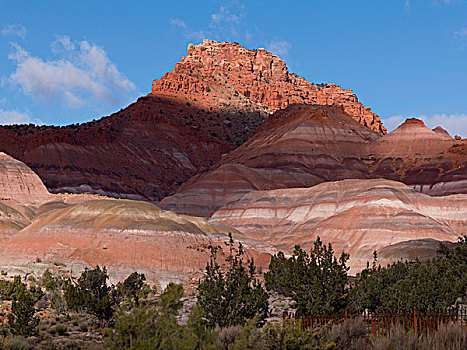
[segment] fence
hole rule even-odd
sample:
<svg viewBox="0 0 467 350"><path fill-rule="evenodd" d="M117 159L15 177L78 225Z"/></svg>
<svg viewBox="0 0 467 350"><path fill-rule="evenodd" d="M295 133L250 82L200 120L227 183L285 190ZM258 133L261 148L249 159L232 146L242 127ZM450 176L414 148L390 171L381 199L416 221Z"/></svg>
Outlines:
<svg viewBox="0 0 467 350"><path fill-rule="evenodd" d="M457 310L428 313L422 313L414 309L412 313L372 313L366 312L362 314L350 314L346 311L338 314L295 315L288 313L283 314L283 319L294 318L300 321L303 329L314 329L329 325L341 324L346 320L361 317L363 318L366 329L367 336L372 335L390 335L395 326L399 325L407 331L412 330L418 335L425 335L431 332L437 331L440 327L446 327L454 324L467 327L467 308L462 308Z"/></svg>

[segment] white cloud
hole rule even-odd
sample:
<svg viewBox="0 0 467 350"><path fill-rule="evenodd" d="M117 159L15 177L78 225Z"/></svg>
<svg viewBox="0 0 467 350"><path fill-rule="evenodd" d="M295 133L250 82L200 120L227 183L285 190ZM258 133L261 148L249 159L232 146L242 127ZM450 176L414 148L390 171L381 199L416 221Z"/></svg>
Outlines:
<svg viewBox="0 0 467 350"><path fill-rule="evenodd" d="M27 34L27 30L24 26L17 24L11 24L4 26L0 33L4 36L16 36L24 40L25 40L26 34Z"/></svg>
<svg viewBox="0 0 467 350"><path fill-rule="evenodd" d="M467 37L467 27L463 27L465 28L462 28L453 32L454 36L459 38L463 38Z"/></svg>
<svg viewBox="0 0 467 350"><path fill-rule="evenodd" d="M210 35L206 35L204 31L200 30L198 31L193 31L186 34L186 37L190 40L197 42L207 38Z"/></svg>
<svg viewBox="0 0 467 350"><path fill-rule="evenodd" d="M40 100L60 100L69 107L79 107L89 103L90 98L95 103L116 105L136 88L134 84L120 73L114 63L110 61L104 49L87 41L74 42L68 36L58 38L51 46L56 58L47 60L33 56L17 44L13 44L14 50L8 57L16 64L16 69L7 80L12 84L20 86L24 93Z"/></svg>
<svg viewBox="0 0 467 350"><path fill-rule="evenodd" d="M432 129L436 127L436 126L440 126L446 130L452 136L459 135L465 139L467 136L467 114L436 114L429 116L423 115L419 117L424 121L426 125Z"/></svg>
<svg viewBox="0 0 467 350"><path fill-rule="evenodd" d="M177 26L183 28L187 28L187 27L186 23L183 20L176 18L175 19L171 19L170 22L172 25Z"/></svg>
<svg viewBox="0 0 467 350"><path fill-rule="evenodd" d="M394 116L383 118L383 123L386 128L387 128L388 132L390 132L394 130L405 121L406 117L405 117L401 115L394 115Z"/></svg>
<svg viewBox="0 0 467 350"><path fill-rule="evenodd" d="M288 54L292 47L292 44L286 41L282 40L278 40L274 41L271 41L266 44L266 48L273 53L280 56L284 56Z"/></svg>
<svg viewBox="0 0 467 350"><path fill-rule="evenodd" d="M245 17L243 13L236 12L243 10L243 6L242 6L238 4L232 4L228 6L222 6L220 7L218 12L211 14L211 21L212 19L211 25L215 23L227 22L228 23L237 23L237 24L241 22L241 17Z"/></svg>
<svg viewBox="0 0 467 350"><path fill-rule="evenodd" d="M0 108L0 125L17 124L27 124L31 123L36 124L42 124L41 120L35 119L33 118L29 112L30 111L22 112L15 110L4 110Z"/></svg>
<svg viewBox="0 0 467 350"><path fill-rule="evenodd" d="M415 116L417 118L423 120L426 126L432 129L438 126L440 126L444 129L453 137L456 135L466 138L467 136L467 114L447 114L444 113L440 114L434 114L430 116L424 115ZM405 121L405 119L410 117L405 117L401 115L396 115L391 117L383 119L384 124L388 129L388 131L392 131Z"/></svg>
<svg viewBox="0 0 467 350"><path fill-rule="evenodd" d="M462 3L462 0L434 0L428 1L424 0L420 2L426 1L425 2L426 4L434 6L443 5L449 5L457 3ZM411 0L405 0L404 3L404 8L405 10L409 10L411 2Z"/></svg>
<svg viewBox="0 0 467 350"><path fill-rule="evenodd" d="M184 20L178 18L170 19L170 24L176 27L183 29L182 33L187 39L195 41L201 41L204 39L225 40L232 41L250 41L252 37L251 33L248 29L247 24L245 20L246 14L243 4L237 0L224 1L224 0L216 11L210 15L203 28L190 28Z"/></svg>

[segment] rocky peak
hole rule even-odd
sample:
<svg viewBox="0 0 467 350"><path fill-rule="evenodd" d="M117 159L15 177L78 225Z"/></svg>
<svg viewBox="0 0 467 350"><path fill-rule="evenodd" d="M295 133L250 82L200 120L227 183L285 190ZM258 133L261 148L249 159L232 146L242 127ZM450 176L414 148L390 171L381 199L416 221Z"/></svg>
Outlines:
<svg viewBox="0 0 467 350"><path fill-rule="evenodd" d="M451 139L451 137L447 131L440 126L435 127L437 128L432 129L432 131L445 136L449 136Z"/></svg>
<svg viewBox="0 0 467 350"><path fill-rule="evenodd" d="M452 140L448 133L442 128L438 127L437 131L429 129L422 120L415 118L409 118L395 130L392 133L385 136L386 139L391 138L401 138L399 137L407 138L411 140L427 139L438 140Z"/></svg>
<svg viewBox="0 0 467 350"><path fill-rule="evenodd" d="M236 43L210 41L205 39L200 45L188 44L187 53L175 66L172 72L168 72L160 79L153 80L152 95L167 95L176 96L193 101L197 104L222 110L241 110L248 113L254 112L264 118L275 111L297 103L328 105L340 105L354 119L372 130L382 134L386 134L386 129L377 115L368 107L364 107L350 89L346 90L335 84L314 84L288 71L286 64L277 56L263 49L249 50Z"/></svg>

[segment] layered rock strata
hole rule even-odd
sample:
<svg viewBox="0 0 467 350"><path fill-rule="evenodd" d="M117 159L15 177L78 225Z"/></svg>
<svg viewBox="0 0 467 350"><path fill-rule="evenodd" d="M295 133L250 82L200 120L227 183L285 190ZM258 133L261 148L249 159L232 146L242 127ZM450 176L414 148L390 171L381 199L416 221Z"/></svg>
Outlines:
<svg viewBox="0 0 467 350"><path fill-rule="evenodd" d="M380 179L372 180L347 180L325 183L309 188L300 188L250 192L239 199L216 211L209 222L224 224L235 228L247 236L273 245L279 249L290 252L297 243L308 251L318 236L326 243L331 243L338 254L343 251L350 253L350 264L353 274L366 266L366 261L371 261L373 250L382 251L383 264L403 258L419 256L420 240L450 241L455 242L459 237L467 232L467 195L455 195L443 197L432 197L414 190L399 182ZM404 250L393 246L404 243Z"/></svg>
<svg viewBox="0 0 467 350"><path fill-rule="evenodd" d="M196 176L183 185L175 195L164 198L161 202L162 207L182 213L209 217L215 210L251 191L283 188L310 187L323 182L347 179L385 178L402 182L420 191L433 195L446 195L456 193L467 193L467 154L465 141L452 139L449 135L432 131L424 126L423 122L415 119L409 119L392 133L383 136L368 129L351 118L340 106L293 105L277 112L259 127L255 136L243 145L227 155L211 171Z"/></svg>
<svg viewBox="0 0 467 350"><path fill-rule="evenodd" d="M158 200L172 193L182 183L195 174L208 168L232 148L229 144L210 135L209 122L203 131L191 123L187 118L204 118L208 113L170 99L151 97L145 97L121 111L98 121L64 127L35 126L31 125L0 127L0 150L5 150L14 157L29 165L41 178L49 190L54 193L92 193L106 196L142 200Z"/></svg>
<svg viewBox="0 0 467 350"><path fill-rule="evenodd" d="M48 198L49 194L46 188L38 176L25 164L2 152L0 152L0 201L11 200L23 203L33 203L40 202Z"/></svg>
<svg viewBox="0 0 467 350"><path fill-rule="evenodd" d="M120 198L157 201L175 192L179 186L193 176L208 169L220 160L222 156L250 138L261 123L275 110L297 102L342 105L357 121L380 133L386 132L380 119L366 107L361 104L350 90L345 90L333 84L314 85L288 72L284 62L274 55L264 50L248 50L237 44L204 41L201 45L190 46L188 54L175 67L173 71L153 83L152 93L116 113L92 122L61 127L24 125L0 126L0 151L4 151L31 167L41 178L51 193L90 193Z"/></svg>

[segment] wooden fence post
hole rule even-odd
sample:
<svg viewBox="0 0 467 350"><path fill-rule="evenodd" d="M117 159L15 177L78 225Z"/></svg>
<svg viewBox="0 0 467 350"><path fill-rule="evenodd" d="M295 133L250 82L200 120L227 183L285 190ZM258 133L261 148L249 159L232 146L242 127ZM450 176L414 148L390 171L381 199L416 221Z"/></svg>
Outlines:
<svg viewBox="0 0 467 350"><path fill-rule="evenodd" d="M417 310L418 309L414 308L414 331L417 336L418 336L417 325Z"/></svg>

